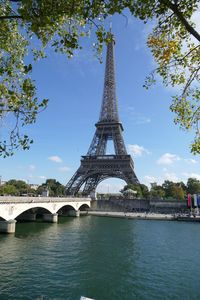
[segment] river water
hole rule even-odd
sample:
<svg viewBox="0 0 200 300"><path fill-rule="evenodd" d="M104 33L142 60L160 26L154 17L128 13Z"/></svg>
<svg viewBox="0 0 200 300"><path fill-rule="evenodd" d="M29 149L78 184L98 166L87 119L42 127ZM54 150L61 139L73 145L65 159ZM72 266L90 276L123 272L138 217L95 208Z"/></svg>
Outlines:
<svg viewBox="0 0 200 300"><path fill-rule="evenodd" d="M78 218L61 218L58 224L36 223L17 223L15 235L0 235L0 300L23 299L35 299L39 300L54 299L79 300L81 295L100 300L165 299L200 299L200 224L196 223L161 221L151 221L87 216Z"/></svg>

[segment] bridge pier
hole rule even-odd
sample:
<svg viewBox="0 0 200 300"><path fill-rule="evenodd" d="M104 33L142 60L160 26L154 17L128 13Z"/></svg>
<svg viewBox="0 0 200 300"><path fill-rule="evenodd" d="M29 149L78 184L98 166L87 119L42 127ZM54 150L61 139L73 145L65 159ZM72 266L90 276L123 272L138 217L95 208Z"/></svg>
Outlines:
<svg viewBox="0 0 200 300"><path fill-rule="evenodd" d="M43 220L44 222L57 223L58 221L58 214L56 213L52 214L48 214L47 213L43 214Z"/></svg>
<svg viewBox="0 0 200 300"><path fill-rule="evenodd" d="M75 211L77 210L69 210L68 212L68 216L73 217L79 217L80 215L80 210Z"/></svg>
<svg viewBox="0 0 200 300"><path fill-rule="evenodd" d="M18 221L14 220L10 220L8 221L0 221L0 233L15 233L16 222Z"/></svg>

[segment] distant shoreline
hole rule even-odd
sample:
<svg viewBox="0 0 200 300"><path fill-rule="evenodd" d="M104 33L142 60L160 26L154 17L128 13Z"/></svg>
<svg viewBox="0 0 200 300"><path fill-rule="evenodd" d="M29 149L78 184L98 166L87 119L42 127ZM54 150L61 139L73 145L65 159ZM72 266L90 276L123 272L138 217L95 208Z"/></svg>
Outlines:
<svg viewBox="0 0 200 300"><path fill-rule="evenodd" d="M99 211L88 211L87 215L100 216L104 217L108 217L123 218L130 219L149 220L156 220L175 221L183 221L196 222L200 222L200 216L196 216L196 217L183 214L170 214L150 213L139 212L137 213L129 212L117 212Z"/></svg>

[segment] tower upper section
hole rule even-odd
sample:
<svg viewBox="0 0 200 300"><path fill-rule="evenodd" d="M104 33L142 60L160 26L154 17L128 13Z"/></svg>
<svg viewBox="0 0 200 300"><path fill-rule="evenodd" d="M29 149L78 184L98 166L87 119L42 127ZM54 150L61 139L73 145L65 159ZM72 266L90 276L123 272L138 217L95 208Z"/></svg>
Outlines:
<svg viewBox="0 0 200 300"><path fill-rule="evenodd" d="M104 86L102 103L100 115L99 122L119 122L118 109L116 94L115 72L114 57L114 45L115 43L113 39L112 41L108 43L107 48L106 65L105 69L105 73Z"/></svg>

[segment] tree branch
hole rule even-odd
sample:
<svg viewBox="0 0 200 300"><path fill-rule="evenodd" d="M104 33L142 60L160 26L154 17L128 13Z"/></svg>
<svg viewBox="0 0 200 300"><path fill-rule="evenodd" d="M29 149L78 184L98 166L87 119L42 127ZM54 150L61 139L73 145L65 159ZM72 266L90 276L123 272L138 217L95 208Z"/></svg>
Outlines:
<svg viewBox="0 0 200 300"><path fill-rule="evenodd" d="M159 0L160 3L165 5L171 9L181 22L189 33L191 33L200 43L200 35L188 22L185 18L183 14L179 9L177 3L173 4L171 1L167 0Z"/></svg>
<svg viewBox="0 0 200 300"><path fill-rule="evenodd" d="M22 16L16 15L12 15L10 16L0 16L0 20L9 19L22 19Z"/></svg>
<svg viewBox="0 0 200 300"><path fill-rule="evenodd" d="M198 48L200 47L200 45L197 45L197 46L189 51L184 57L179 60L182 61L194 51Z"/></svg>
<svg viewBox="0 0 200 300"><path fill-rule="evenodd" d="M182 97L184 97L188 88L191 84L192 82L195 78L195 77L199 71L200 69L200 67L194 70L193 71L190 75L190 76L184 88L182 93Z"/></svg>
<svg viewBox="0 0 200 300"><path fill-rule="evenodd" d="M172 13L168 16L161 22L157 25L160 27L161 26L169 20L167 19L170 19L174 14L174 12Z"/></svg>

